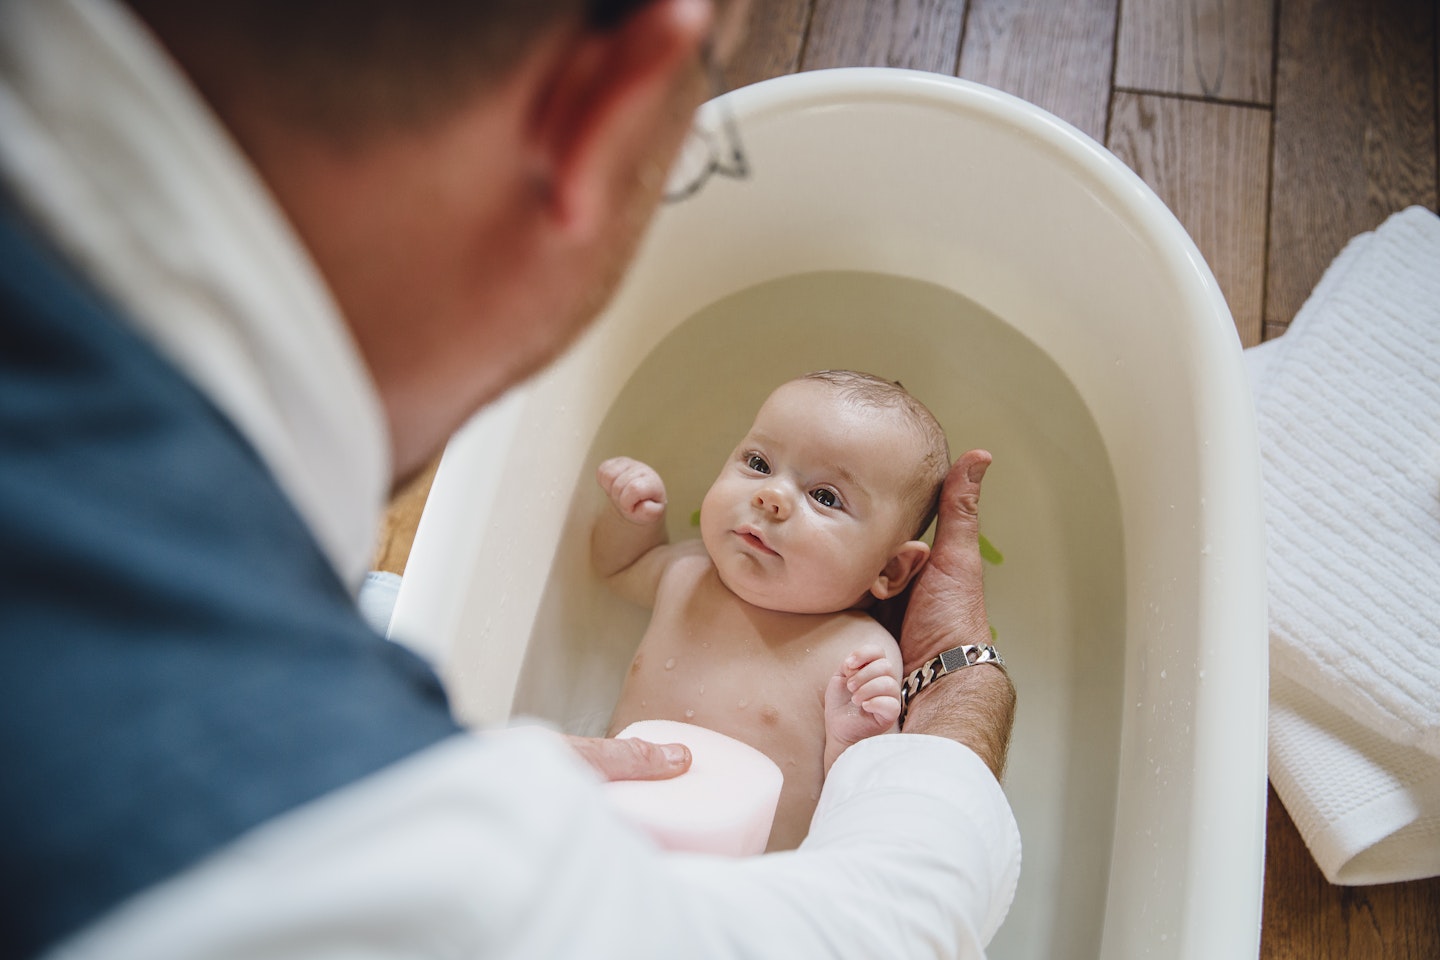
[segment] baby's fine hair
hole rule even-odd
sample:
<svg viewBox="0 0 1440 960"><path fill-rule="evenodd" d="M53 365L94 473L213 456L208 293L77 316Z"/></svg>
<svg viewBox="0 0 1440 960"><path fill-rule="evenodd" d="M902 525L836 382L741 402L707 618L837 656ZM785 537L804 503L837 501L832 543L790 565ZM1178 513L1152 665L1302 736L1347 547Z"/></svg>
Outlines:
<svg viewBox="0 0 1440 960"><path fill-rule="evenodd" d="M924 452L905 497L916 522L914 537L922 536L935 518L942 486L951 464L948 444L942 427L928 408L905 389L899 381L892 381L867 373L851 370L824 370L806 374L798 379L824 382L833 387L848 401L866 406L896 411L915 431Z"/></svg>

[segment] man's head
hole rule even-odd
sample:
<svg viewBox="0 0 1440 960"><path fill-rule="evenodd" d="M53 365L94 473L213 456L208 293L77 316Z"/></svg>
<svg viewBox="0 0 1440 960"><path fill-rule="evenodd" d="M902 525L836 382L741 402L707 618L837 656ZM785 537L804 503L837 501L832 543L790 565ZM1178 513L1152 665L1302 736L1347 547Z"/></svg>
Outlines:
<svg viewBox="0 0 1440 960"><path fill-rule="evenodd" d="M472 412L554 358L602 308L618 282L660 197L666 171L708 89L702 50L724 58L737 42L745 0L514 0L398 5L378 0L341 4L295 4L269 0L219 0L201 5L168 0L132 0L133 6L183 68L267 184L333 293L379 390L389 421L397 478L417 470Z"/></svg>
<svg viewBox="0 0 1440 960"><path fill-rule="evenodd" d="M835 612L900 593L928 559L929 547L918 538L929 524L950 461L944 434L932 415L897 384L852 371L827 371L785 383L770 395L705 497L701 513L701 535L724 583L741 598L760 607L800 613Z"/></svg>

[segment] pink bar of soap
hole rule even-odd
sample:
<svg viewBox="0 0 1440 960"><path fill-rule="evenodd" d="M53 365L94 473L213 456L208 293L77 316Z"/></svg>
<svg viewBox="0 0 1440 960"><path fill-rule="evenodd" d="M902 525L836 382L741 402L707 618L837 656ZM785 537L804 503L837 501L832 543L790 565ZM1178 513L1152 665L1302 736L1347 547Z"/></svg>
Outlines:
<svg viewBox="0 0 1440 960"><path fill-rule="evenodd" d="M779 767L763 753L735 739L692 724L661 720L634 722L619 733L617 738L636 738L658 743L684 743L692 753L692 765L685 774L669 780L612 782L604 785L609 799L621 815L649 833L664 849L743 856L765 851L784 778Z"/></svg>

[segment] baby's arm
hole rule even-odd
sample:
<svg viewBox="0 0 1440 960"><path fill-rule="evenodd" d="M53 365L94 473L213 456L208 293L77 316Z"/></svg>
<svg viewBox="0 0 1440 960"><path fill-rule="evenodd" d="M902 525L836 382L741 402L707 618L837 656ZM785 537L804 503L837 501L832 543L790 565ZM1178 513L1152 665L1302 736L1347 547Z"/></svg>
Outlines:
<svg viewBox="0 0 1440 960"><path fill-rule="evenodd" d="M898 730L900 706L900 660L898 648L888 635L882 640L867 640L844 660L828 684L825 700L826 737L823 769L827 775L832 764L846 748L862 739Z"/></svg>
<svg viewBox="0 0 1440 960"><path fill-rule="evenodd" d="M664 522L666 497L664 484L657 472L647 465L631 458L618 457L604 461L597 470L597 480L610 499L610 506L597 521L592 534L592 563L596 571L618 594L643 605L653 605L657 584L668 560L668 551L661 549L668 542Z"/></svg>

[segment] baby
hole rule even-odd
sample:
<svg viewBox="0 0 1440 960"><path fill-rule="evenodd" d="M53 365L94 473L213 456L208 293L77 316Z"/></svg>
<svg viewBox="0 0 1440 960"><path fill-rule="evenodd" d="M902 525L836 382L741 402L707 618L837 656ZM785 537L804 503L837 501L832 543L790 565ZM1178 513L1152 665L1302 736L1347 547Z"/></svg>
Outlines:
<svg viewBox="0 0 1440 960"><path fill-rule="evenodd" d="M630 458L614 458L599 465L598 480L612 503L593 531L592 554L596 570L620 596L654 609L612 718L610 736L636 720L663 719L696 723L757 747L779 766L785 779L767 849L793 849L805 838L824 777L842 750L863 738L894 730L900 710L901 656L891 635L864 611L872 602L899 594L929 559L929 546L919 539L932 519L950 459L944 433L931 413L897 384L852 371L824 371L785 383L771 394L705 496L700 513L701 540L667 544L664 484L653 469Z"/></svg>

